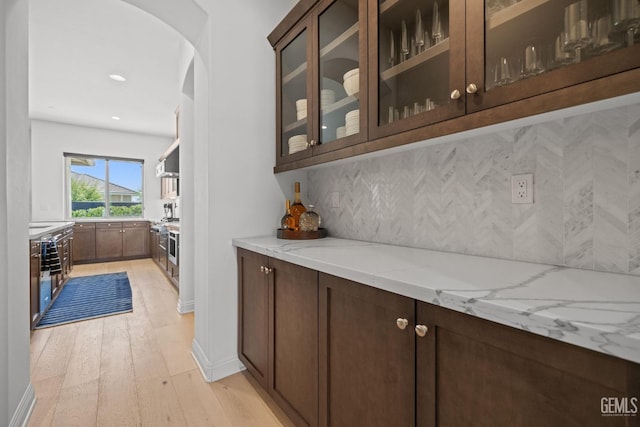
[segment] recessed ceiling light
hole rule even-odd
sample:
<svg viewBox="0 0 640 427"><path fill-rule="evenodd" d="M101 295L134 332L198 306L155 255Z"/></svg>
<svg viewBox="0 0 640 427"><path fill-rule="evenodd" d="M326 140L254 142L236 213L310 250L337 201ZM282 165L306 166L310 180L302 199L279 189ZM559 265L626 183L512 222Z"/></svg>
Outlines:
<svg viewBox="0 0 640 427"><path fill-rule="evenodd" d="M116 116L115 116L110 117L114 120L116 120L116 121L121 119L120 117Z"/></svg>
<svg viewBox="0 0 640 427"><path fill-rule="evenodd" d="M123 76L119 74L110 74L109 77L110 78L115 81L121 82L125 82L127 79Z"/></svg>

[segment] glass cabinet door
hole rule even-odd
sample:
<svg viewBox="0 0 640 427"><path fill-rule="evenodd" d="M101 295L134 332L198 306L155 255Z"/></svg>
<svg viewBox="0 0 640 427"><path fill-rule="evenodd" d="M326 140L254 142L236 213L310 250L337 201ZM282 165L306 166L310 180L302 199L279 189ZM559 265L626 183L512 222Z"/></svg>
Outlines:
<svg viewBox="0 0 640 427"><path fill-rule="evenodd" d="M377 40L377 70L373 78L377 81L377 90L374 94L376 110L370 117L373 122L372 131L377 137L421 126L464 114L464 103L456 95L452 100L451 91L463 91L465 66L464 62L465 24L464 1L452 0L378 0L371 6L377 8L377 24L374 29Z"/></svg>
<svg viewBox="0 0 640 427"><path fill-rule="evenodd" d="M277 57L278 88L277 92L278 100L278 127L277 162L291 161L310 155L309 144L312 139L311 100L308 101L310 82L309 56L310 52L309 29L305 26L298 32L293 32L290 40L282 43L284 47L276 51Z"/></svg>
<svg viewBox="0 0 640 427"><path fill-rule="evenodd" d="M467 10L467 19L473 21L469 26L473 42L467 49L472 76L469 78L479 85L479 93L483 99L471 106L470 111L491 107L558 89L624 71L640 66L640 3L636 0L486 0L474 2ZM479 28L479 14L483 14L484 21ZM477 42L478 38L484 41L484 46ZM478 57L478 52L483 52L482 58Z"/></svg>
<svg viewBox="0 0 640 427"><path fill-rule="evenodd" d="M336 0L325 2L325 7L321 6L318 16L318 82L316 97L319 107L319 146L314 148L314 152L322 152L359 142L365 139L366 126L362 126L366 118L367 93L366 88L366 69L362 69L366 52L366 46L360 46L360 36L364 31L360 23L367 18L360 6L360 0Z"/></svg>

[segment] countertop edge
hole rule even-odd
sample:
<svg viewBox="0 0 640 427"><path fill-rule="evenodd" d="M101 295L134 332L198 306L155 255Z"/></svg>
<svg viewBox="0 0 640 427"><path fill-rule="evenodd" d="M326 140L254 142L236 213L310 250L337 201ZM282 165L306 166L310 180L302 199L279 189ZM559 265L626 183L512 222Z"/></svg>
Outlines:
<svg viewBox="0 0 640 427"><path fill-rule="evenodd" d="M64 229L75 224L74 222L68 221L63 221L57 222L56 220L56 224L49 227L43 228L39 228L35 229L33 233L29 229L29 240L33 240L42 238L42 237L47 235Z"/></svg>
<svg viewBox="0 0 640 427"><path fill-rule="evenodd" d="M344 264L340 265L327 263L322 260L316 260L296 254L295 251L283 250L281 244L273 246L251 242L249 238L232 239L233 246L259 253L267 256L356 282L470 315L574 345L624 359L636 363L640 363L640 333L631 331L614 330L551 315L544 310L531 313L515 307L510 307L504 303L499 304L480 298L464 296L447 290L423 287L406 281L395 279L388 274L383 275L355 270ZM568 268L542 264L531 264L540 267L540 275L545 275ZM358 242L365 246L394 246L367 242ZM296 243L284 241L283 244L294 248ZM461 254L446 254L453 256Z"/></svg>

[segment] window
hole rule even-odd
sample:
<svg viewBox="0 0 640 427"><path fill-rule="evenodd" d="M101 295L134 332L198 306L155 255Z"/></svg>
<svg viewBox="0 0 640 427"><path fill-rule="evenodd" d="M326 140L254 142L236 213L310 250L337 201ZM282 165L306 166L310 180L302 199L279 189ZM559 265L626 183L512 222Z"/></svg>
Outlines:
<svg viewBox="0 0 640 427"><path fill-rule="evenodd" d="M67 204L70 217L143 217L143 160L90 156L65 153L66 176L67 182Z"/></svg>

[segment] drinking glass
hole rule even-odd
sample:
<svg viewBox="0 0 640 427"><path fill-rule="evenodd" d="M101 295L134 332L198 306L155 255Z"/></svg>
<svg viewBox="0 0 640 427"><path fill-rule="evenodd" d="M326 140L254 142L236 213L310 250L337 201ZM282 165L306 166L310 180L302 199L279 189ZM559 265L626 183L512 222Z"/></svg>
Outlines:
<svg viewBox="0 0 640 427"><path fill-rule="evenodd" d="M621 33L625 34L625 41L627 46L632 46L640 34L640 6L637 0L613 0L613 25L615 33Z"/></svg>
<svg viewBox="0 0 640 427"><path fill-rule="evenodd" d="M495 64L493 70L493 86L496 87L502 86L514 82L513 64L513 60L511 58L502 56L498 59Z"/></svg>
<svg viewBox="0 0 640 427"><path fill-rule="evenodd" d="M565 51L564 47L566 43L566 38L567 36L565 32L561 32L556 38L554 45L554 52L552 64L552 67L555 68L569 64L574 63L575 59L573 53Z"/></svg>
<svg viewBox="0 0 640 427"><path fill-rule="evenodd" d="M523 51L521 61L521 77L530 77L541 73L545 71L542 51L539 43L535 42L529 42Z"/></svg>
<svg viewBox="0 0 640 427"><path fill-rule="evenodd" d="M588 24L588 4L587 0L580 0L565 7L564 14L564 30L566 35L565 46L565 50L574 52L574 58L575 62L580 62L582 58L582 52L584 48L589 46L592 40Z"/></svg>

